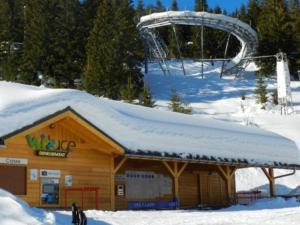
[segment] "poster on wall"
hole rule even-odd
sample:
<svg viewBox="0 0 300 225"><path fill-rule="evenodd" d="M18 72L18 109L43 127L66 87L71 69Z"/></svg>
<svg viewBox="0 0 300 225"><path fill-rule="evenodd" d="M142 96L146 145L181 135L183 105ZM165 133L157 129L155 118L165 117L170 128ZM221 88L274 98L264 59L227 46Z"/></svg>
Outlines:
<svg viewBox="0 0 300 225"><path fill-rule="evenodd" d="M0 157L0 164L5 164L20 165L27 165L28 163L28 159L18 158L4 158Z"/></svg>
<svg viewBox="0 0 300 225"><path fill-rule="evenodd" d="M172 194L172 179L169 177L167 177L162 174L157 174L153 172L141 171L126 171L125 174L126 194L126 198L129 199L151 199L159 197L162 197L169 194Z"/></svg>
<svg viewBox="0 0 300 225"><path fill-rule="evenodd" d="M36 169L30 169L30 178L32 181L36 181L38 178L38 170Z"/></svg>
<svg viewBox="0 0 300 225"><path fill-rule="evenodd" d="M60 178L61 174L61 171L59 170L53 170L41 169L40 172L40 177L47 177Z"/></svg>
<svg viewBox="0 0 300 225"><path fill-rule="evenodd" d="M70 175L66 175L65 178L65 186L67 187L71 187L72 185L72 176Z"/></svg>

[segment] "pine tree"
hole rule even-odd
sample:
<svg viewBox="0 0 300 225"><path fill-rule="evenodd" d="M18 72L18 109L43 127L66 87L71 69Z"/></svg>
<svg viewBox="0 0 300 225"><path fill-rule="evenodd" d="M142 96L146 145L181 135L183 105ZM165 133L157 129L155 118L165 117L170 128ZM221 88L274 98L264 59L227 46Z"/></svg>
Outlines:
<svg viewBox="0 0 300 225"><path fill-rule="evenodd" d="M85 0L83 3L82 8L82 12L85 18L84 19L86 23L87 33L88 35L89 33L93 27L94 21L95 20L98 8L102 1L103 0Z"/></svg>
<svg viewBox="0 0 300 225"><path fill-rule="evenodd" d="M239 15L238 18L242 21L248 23L248 19L247 10L245 4L242 4L239 11Z"/></svg>
<svg viewBox="0 0 300 225"><path fill-rule="evenodd" d="M115 64L113 61L116 56L116 52L115 47L113 42L115 33L115 26L110 22L114 21L114 8L112 2L108 0L103 0L98 10L97 15L95 19L93 28L90 35L88 44L87 53L87 67L83 78L85 87L87 91L93 94L108 96L109 88L111 86L112 80L113 72L115 68Z"/></svg>
<svg viewBox="0 0 300 225"><path fill-rule="evenodd" d="M41 0L29 1L31 0L25 0L25 9L24 16L25 14L24 23L24 37L23 50L21 70L20 81L25 83L34 84L39 84L38 76L44 69L45 64L45 60L47 53L46 48L47 44L48 24L47 13L49 9L48 8L47 1Z"/></svg>
<svg viewBox="0 0 300 225"><path fill-rule="evenodd" d="M143 89L143 91L140 96L139 103L141 105L147 107L151 107L151 108L155 107L155 101L153 101L152 95L150 90L149 88L145 86Z"/></svg>
<svg viewBox="0 0 300 225"><path fill-rule="evenodd" d="M255 94L257 99L257 103L264 105L267 101L268 100L267 97L267 93L266 86L265 84L262 76L258 76L260 77L257 80L256 88L255 90Z"/></svg>
<svg viewBox="0 0 300 225"><path fill-rule="evenodd" d="M84 53L85 47L82 42L84 38L84 28L80 25L82 18L80 12L80 6L78 0L52 0L49 9L49 15L48 19L50 19L48 25L50 32L48 33L46 63L44 70L44 73L54 80L55 86L74 87L74 80L80 78L80 76L85 57Z"/></svg>
<svg viewBox="0 0 300 225"><path fill-rule="evenodd" d="M259 4L259 0L249 0L248 7L248 16L252 27L256 28L257 27L258 19L260 15L261 9Z"/></svg>
<svg viewBox="0 0 300 225"><path fill-rule="evenodd" d="M162 12L166 11L165 7L164 6L161 1L162 0L158 0L156 1L155 12Z"/></svg>
<svg viewBox="0 0 300 225"><path fill-rule="evenodd" d="M0 5L0 77L3 79L7 80L11 80L11 76L12 76L11 72L9 68L10 68L8 61L9 61L10 54L11 34L11 28L12 26L10 18L10 9L9 5L7 1L3 1Z"/></svg>
<svg viewBox="0 0 300 225"><path fill-rule="evenodd" d="M173 89L172 92L170 99L170 101L169 108L174 112L180 112L181 110L181 104L179 95L177 94L176 90Z"/></svg>
<svg viewBox="0 0 300 225"><path fill-rule="evenodd" d="M293 73L294 74L296 79L300 79L300 77L298 77L297 70L300 70L300 4L298 0L290 0L290 7L289 12L291 17L293 29L294 37L293 37L295 44L296 47L295 52L290 53L292 54L290 58L290 64L291 73Z"/></svg>
<svg viewBox="0 0 300 225"><path fill-rule="evenodd" d="M171 9L173 11L178 11L178 7L177 0L172 0Z"/></svg>
<svg viewBox="0 0 300 225"><path fill-rule="evenodd" d="M208 11L208 7L207 0L195 0L194 11Z"/></svg>
<svg viewBox="0 0 300 225"><path fill-rule="evenodd" d="M118 40L117 45L117 58L115 62L118 66L117 75L117 81L115 85L117 89L118 88L126 85L128 77L131 77L131 81L135 92L135 97L138 97L143 85L142 76L140 69L141 63L144 58L141 52L141 40L137 30L134 21L135 10L134 9L132 0L119 0L118 6L116 11L117 31L118 31L116 40Z"/></svg>
<svg viewBox="0 0 300 225"><path fill-rule="evenodd" d="M297 15L296 19L297 18L295 23L297 28L297 30L295 34L296 43L297 47L296 50L298 57L297 61L296 62L296 66L298 69L297 73L299 71L300 71L300 44L300 11L299 9ZM300 76L298 75L299 76L298 78L300 81Z"/></svg>
<svg viewBox="0 0 300 225"><path fill-rule="evenodd" d="M145 12L143 4L143 0L138 0L136 11L136 15L137 19L139 19L146 14L145 13Z"/></svg>
<svg viewBox="0 0 300 225"><path fill-rule="evenodd" d="M289 53L293 52L296 47L295 44L295 35L291 18L288 12L287 7L285 0L264 0L262 4L262 9L258 21L257 29L259 30L259 40L258 55L273 55L281 51L287 53L289 56ZM261 68L260 72L264 75L268 75L273 73L275 68L275 64L274 60L269 61L265 60L259 63Z"/></svg>
<svg viewBox="0 0 300 225"><path fill-rule="evenodd" d="M183 44L184 43L183 38L183 30L181 26L179 25L174 25L170 27L168 33L169 52L171 58L179 58L180 54L179 56L178 48L179 48L181 52ZM178 5L176 0L173 0L171 6L171 10L174 11L178 11ZM176 42L176 38L177 36L177 40ZM175 33L174 31L175 28ZM176 31L176 36L175 34ZM178 47L177 45L178 43Z"/></svg>
<svg viewBox="0 0 300 225"><path fill-rule="evenodd" d="M126 101L127 102L132 103L136 95L135 90L132 84L131 77L128 77L128 80L126 85L122 87L120 92L121 96L121 99Z"/></svg>
<svg viewBox="0 0 300 225"><path fill-rule="evenodd" d="M21 53L23 37L23 8L22 1L20 0L11 1L7 0L2 0L0 6L0 77L6 80L16 80L17 78L19 65L21 60Z"/></svg>
<svg viewBox="0 0 300 225"><path fill-rule="evenodd" d="M299 0L290 0L288 1L289 5L289 8L292 10L299 10L300 8L300 4Z"/></svg>
<svg viewBox="0 0 300 225"><path fill-rule="evenodd" d="M139 54L138 35L134 21L134 10L132 5L132 1L116 0L118 1L104 0L103 1L98 10L97 16L88 42L87 67L83 78L85 87L89 93L106 96L110 98L117 99L121 98L120 90L124 90L128 84L128 77L131 77L131 84L135 94L138 94L142 85L142 76L140 70L140 63L142 60Z"/></svg>
<svg viewBox="0 0 300 225"><path fill-rule="evenodd" d="M169 109L173 111L173 112L177 112L187 114L191 114L192 110L192 108L186 103L182 103L180 98L176 91L176 90L173 89L172 92L170 99Z"/></svg>

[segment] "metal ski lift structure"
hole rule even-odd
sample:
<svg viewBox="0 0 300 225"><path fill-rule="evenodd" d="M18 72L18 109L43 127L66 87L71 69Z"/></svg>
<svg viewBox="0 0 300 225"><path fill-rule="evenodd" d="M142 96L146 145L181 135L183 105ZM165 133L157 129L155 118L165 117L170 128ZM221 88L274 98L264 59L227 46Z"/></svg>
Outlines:
<svg viewBox="0 0 300 225"><path fill-rule="evenodd" d="M222 61L221 78L223 74L237 74L241 72L250 61L250 57L255 54L258 43L258 39L256 31L252 29L249 25L235 18L234 18L220 14L216 14L204 12L182 11L169 11L167 12L155 13L141 17L140 21L137 27L145 43L146 48L145 51L147 60L158 62L164 74L169 74L170 72L166 61L168 53L168 49L165 43L155 28L166 26L172 26L177 43L177 47L181 61L183 73L185 74L184 62L181 56L180 48L178 44L176 30L176 25L186 25L201 26L201 50L202 72L203 77L203 63L206 61ZM227 41L223 59L218 60L214 59L203 59L203 34L203 28L204 26L224 31L228 33ZM231 34L239 40L241 45L240 52L234 57L230 59L226 59L229 42ZM147 71L147 61L145 66Z"/></svg>

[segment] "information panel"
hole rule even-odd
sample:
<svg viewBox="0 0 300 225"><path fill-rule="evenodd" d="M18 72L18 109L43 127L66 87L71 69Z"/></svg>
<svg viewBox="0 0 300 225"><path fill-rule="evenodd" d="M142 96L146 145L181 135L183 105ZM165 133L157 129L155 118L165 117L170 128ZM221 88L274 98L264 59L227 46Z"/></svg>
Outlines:
<svg viewBox="0 0 300 225"><path fill-rule="evenodd" d="M161 197L165 195L172 194L172 179L169 177L165 176L162 174L157 174L153 172L141 171L125 171L126 196L127 199L153 199L159 197Z"/></svg>

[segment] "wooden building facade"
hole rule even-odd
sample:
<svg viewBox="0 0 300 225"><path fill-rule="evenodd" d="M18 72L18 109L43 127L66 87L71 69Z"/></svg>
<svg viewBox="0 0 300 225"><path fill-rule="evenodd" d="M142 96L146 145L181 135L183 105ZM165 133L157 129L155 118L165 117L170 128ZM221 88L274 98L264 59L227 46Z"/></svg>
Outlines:
<svg viewBox="0 0 300 225"><path fill-rule="evenodd" d="M81 206L82 193L75 191L69 193L67 199L65 197L66 191L84 188L89 189L99 189L99 195L95 197L94 193L90 192L84 193L84 209L95 208L95 202L99 201L99 209L108 210L113 210L147 208L189 208L201 206L206 207L220 207L228 205L234 201L235 191L235 178L234 173L236 169L246 165L212 161L184 160L170 157L166 158L134 154L127 154L125 148L71 109L66 109L39 120L35 123L2 137L3 142L0 151L0 187L17 195L33 206L61 208L74 202ZM274 176L271 169L264 169L270 179L270 183L274 190Z"/></svg>

